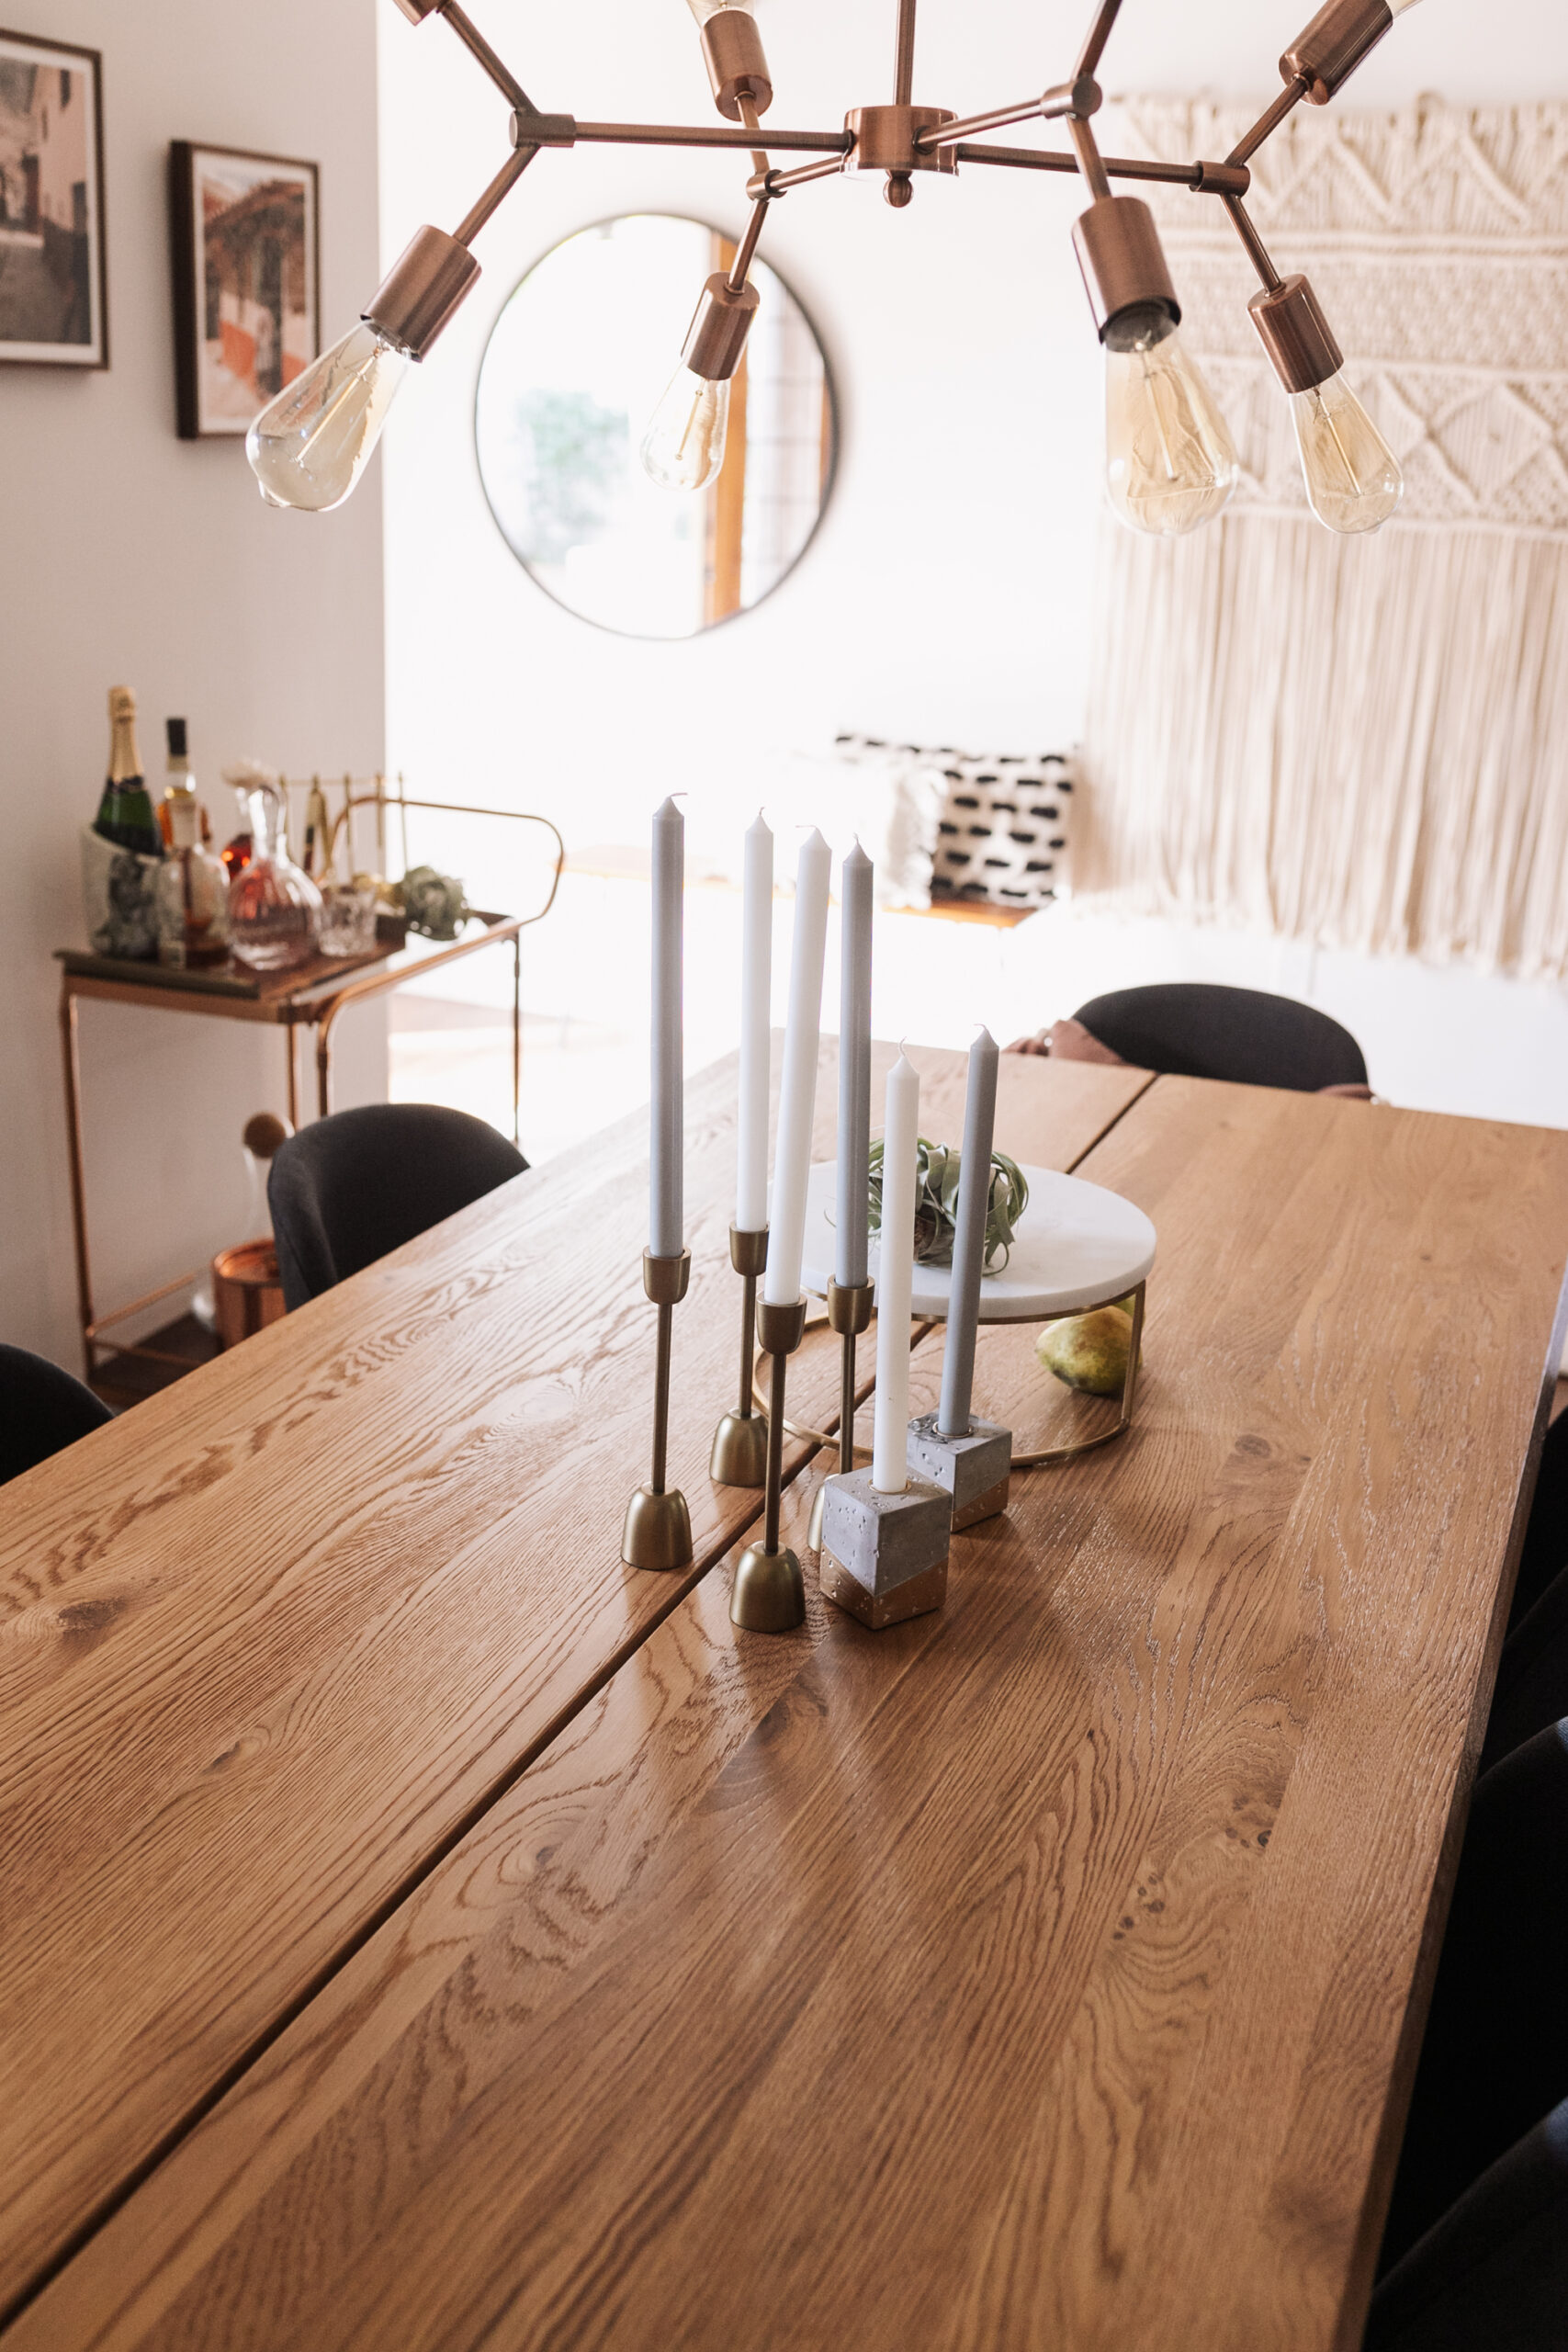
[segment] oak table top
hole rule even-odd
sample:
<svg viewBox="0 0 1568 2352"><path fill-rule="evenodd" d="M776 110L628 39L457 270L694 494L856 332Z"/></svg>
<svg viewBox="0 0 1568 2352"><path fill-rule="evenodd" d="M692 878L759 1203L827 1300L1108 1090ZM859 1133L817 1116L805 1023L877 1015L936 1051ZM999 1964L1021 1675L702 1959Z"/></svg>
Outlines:
<svg viewBox="0 0 1568 2352"><path fill-rule="evenodd" d="M0 2313L15 2310L235 2079L756 1519L760 1498L708 1480L706 1449L739 1378L740 1284L728 1265L735 1080L723 1063L687 1089L692 1294L677 1314L671 1472L692 1504L696 1559L689 1573L650 1577L619 1565L620 1515L648 1470L655 1319L639 1281L646 1227L646 1115L525 1176L5 1488L0 1520ZM1039 1070L1015 1062L1003 1098L1027 1106L1032 1148L1067 1168L1150 1082L1134 1070ZM824 1333L803 1351L790 1397L803 1417L830 1426L838 1359ZM962 1123L963 1057L929 1056L931 1115L955 1132ZM833 1056L818 1091L822 1149L832 1148Z"/></svg>

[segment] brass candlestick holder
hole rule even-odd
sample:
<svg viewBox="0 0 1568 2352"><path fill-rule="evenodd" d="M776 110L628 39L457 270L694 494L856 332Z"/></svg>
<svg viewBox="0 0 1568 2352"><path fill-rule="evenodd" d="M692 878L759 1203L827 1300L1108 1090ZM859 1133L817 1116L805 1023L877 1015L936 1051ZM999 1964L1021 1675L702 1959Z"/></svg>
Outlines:
<svg viewBox="0 0 1568 2352"><path fill-rule="evenodd" d="M846 1475L853 1471L857 1339L870 1327L874 1294L872 1283L841 1286L830 1281L827 1292L828 1322L841 1338L841 1360L839 1445L839 1471ZM819 1554L822 1547L822 1524L826 1480L818 1487L808 1522L807 1549Z"/></svg>
<svg viewBox="0 0 1568 2352"><path fill-rule="evenodd" d="M645 1250L642 1261L645 1291L658 1309L655 1408L650 1481L636 1492L627 1505L621 1557L626 1565L641 1569L669 1571L690 1565L694 1557L689 1512L683 1493L665 1488L673 1308L686 1295L690 1272L690 1252L660 1257Z"/></svg>
<svg viewBox="0 0 1568 2352"><path fill-rule="evenodd" d="M762 1633L783 1633L805 1623L805 1582L797 1555L779 1544L787 1360L801 1343L806 1326L807 1306L804 1296L787 1305L759 1304L756 1318L758 1344L771 1359L770 1405L766 1419L767 1438L763 1541L748 1546L738 1565L730 1608L731 1622L742 1629Z"/></svg>
<svg viewBox="0 0 1568 2352"><path fill-rule="evenodd" d="M767 1265L768 1228L744 1229L731 1226L729 1238L732 1264L744 1282L739 1404L737 1409L723 1416L716 1430L710 1461L710 1476L719 1484L761 1489L767 1483L768 1418L755 1409L752 1395L752 1352L758 1282Z"/></svg>

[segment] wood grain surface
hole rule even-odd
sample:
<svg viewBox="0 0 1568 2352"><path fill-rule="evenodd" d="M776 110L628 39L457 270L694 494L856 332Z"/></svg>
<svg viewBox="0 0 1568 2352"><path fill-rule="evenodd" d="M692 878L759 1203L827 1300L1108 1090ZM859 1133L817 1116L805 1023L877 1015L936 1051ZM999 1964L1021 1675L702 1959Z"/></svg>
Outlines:
<svg viewBox="0 0 1568 2352"><path fill-rule="evenodd" d="M798 1636L737 1636L726 1617L726 1575L699 1582L13 2326L6 2352L118 2347L810 2347L1294 2352L1358 2343L1392 2146L1543 1417L1568 1238L1568 1136L1162 1079L1117 1124L1083 1170L1140 1203L1160 1229L1137 1425L1111 1449L1016 1481L1010 1514L956 1539L947 1609L876 1635L818 1601ZM1041 1378L1019 1332L989 1332L979 1345L978 1409L1037 1410ZM1029 1159L1041 1148L1010 1091L998 1142ZM935 1340L916 1358L922 1394L941 1364ZM789 1503L798 1542L809 1487Z"/></svg>
<svg viewBox="0 0 1568 2352"><path fill-rule="evenodd" d="M671 1472L691 1503L697 1561L683 1576L638 1575L617 1557L624 1504L649 1469L654 1317L639 1281L646 1227L647 1115L521 1179L6 1488L0 1522L0 2312L15 2305L216 2096L754 1519L759 1498L707 1479L706 1450L739 1376L740 1286L727 1259L733 1173L733 1064L721 1065L688 1088L691 1295L676 1315ZM1028 1103L1032 1151L1068 1166L1149 1082L1143 1073L1016 1063L1003 1100ZM828 1422L837 1397L837 1351L824 1332L796 1358L792 1410ZM928 1055L928 1118L943 1135L962 1132L963 1057ZM818 1094L818 1148L831 1152L836 1063L828 1046Z"/></svg>

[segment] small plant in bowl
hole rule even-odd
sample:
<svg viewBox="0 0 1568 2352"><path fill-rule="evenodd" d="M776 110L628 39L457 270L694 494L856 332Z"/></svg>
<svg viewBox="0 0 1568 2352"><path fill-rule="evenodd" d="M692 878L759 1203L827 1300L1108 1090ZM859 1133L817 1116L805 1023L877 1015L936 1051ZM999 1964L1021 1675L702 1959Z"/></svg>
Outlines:
<svg viewBox="0 0 1568 2352"><path fill-rule="evenodd" d="M914 1257L917 1263L951 1266L956 1227L956 1215L961 1170L961 1154L957 1149L918 1139ZM986 1274L1002 1272L1029 1198L1028 1185L1018 1164L1000 1151L993 1151L983 1265ZM884 1142L877 1137L870 1148L869 1226L874 1234L881 1230Z"/></svg>

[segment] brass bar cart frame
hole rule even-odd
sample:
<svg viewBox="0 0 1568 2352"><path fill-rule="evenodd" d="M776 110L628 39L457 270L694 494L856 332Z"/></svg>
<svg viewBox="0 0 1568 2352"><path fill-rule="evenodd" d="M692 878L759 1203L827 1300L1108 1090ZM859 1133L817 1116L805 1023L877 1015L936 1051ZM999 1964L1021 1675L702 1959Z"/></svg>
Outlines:
<svg viewBox="0 0 1568 2352"><path fill-rule="evenodd" d="M60 1011L75 1275L85 1378L90 1382L101 1369L100 1357L128 1357L189 1369L187 1361L141 1342L113 1340L109 1330L200 1281L205 1266L186 1271L122 1306L100 1312L96 1305L86 1196L84 1102L79 1044L79 1005L85 999L282 1027L286 1045L287 1115L291 1128L298 1126L300 1102L298 1033L306 1027L316 1030L317 1115L331 1112L332 1029L346 1005L393 992L411 979L506 941L513 950L512 1051L513 1141L519 1140L521 1075L521 933L547 916L556 900L565 860L564 842L553 821L531 812L487 808L388 794L379 790L348 797L350 806L377 806L381 827L387 809L427 808L441 813L494 818L543 826L555 844L547 896L534 912L522 916L474 911L480 929L396 970L376 964L337 982L318 973L304 986L270 996L240 996L126 972L124 978L67 968L62 972ZM332 829L334 843L346 809Z"/></svg>

